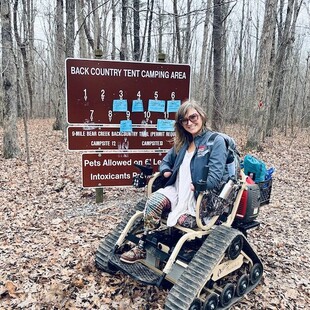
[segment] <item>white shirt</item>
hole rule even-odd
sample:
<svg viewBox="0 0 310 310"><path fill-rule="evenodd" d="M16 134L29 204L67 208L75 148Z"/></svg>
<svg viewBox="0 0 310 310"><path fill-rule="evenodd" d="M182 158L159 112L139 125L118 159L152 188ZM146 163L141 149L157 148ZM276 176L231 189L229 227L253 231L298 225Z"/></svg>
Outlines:
<svg viewBox="0 0 310 310"><path fill-rule="evenodd" d="M190 214L195 216L196 199L195 198L194 193L191 189L192 180L191 178L190 163L195 151L191 152L186 151L183 161L179 169L175 184L166 187L158 190L158 191L166 196L171 202L171 211L168 216L167 223L168 226L173 226L176 224L179 217L184 214Z"/></svg>

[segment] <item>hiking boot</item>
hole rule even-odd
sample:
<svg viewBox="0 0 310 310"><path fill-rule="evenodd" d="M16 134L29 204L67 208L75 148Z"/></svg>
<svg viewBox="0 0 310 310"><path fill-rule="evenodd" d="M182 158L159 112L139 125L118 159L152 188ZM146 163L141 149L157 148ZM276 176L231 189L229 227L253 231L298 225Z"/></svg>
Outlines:
<svg viewBox="0 0 310 310"><path fill-rule="evenodd" d="M136 246L129 251L124 253L120 256L120 260L123 262L131 264L142 260L146 258L146 251L142 249L141 249Z"/></svg>

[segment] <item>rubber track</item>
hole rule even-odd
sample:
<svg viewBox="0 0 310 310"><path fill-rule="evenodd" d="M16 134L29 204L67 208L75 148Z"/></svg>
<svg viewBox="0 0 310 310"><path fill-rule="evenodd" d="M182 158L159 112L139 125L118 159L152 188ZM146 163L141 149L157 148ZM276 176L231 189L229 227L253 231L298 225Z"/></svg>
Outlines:
<svg viewBox="0 0 310 310"><path fill-rule="evenodd" d="M124 217L121 221L101 242L97 250L95 257L95 263L98 268L106 272L111 273L115 273L115 271L109 267L109 258L112 251L121 233L124 229L130 219L135 213L137 211L143 211L144 209L146 200L142 200L137 203L136 208L132 208Z"/></svg>
<svg viewBox="0 0 310 310"><path fill-rule="evenodd" d="M205 283L209 280L212 275L214 269L221 261L221 259L229 245L237 235L242 235L242 233L235 229L221 225L215 227L211 232L192 260L175 285L171 289L167 297L165 305L165 310L184 310L188 309Z"/></svg>

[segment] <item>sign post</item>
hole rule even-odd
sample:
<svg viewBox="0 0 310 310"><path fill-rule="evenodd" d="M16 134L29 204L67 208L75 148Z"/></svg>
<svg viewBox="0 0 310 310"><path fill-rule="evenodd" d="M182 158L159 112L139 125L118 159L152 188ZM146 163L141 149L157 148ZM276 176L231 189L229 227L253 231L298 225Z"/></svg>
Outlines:
<svg viewBox="0 0 310 310"><path fill-rule="evenodd" d="M181 64L151 63L117 61L93 60L69 58L66 62L67 118L69 124L68 131L68 150L73 151L83 151L82 164L83 186L99 188L105 186L131 186L133 177L138 172L133 163L145 164L147 159L157 168L166 152L170 149L172 140L174 136L174 126L175 114L183 101L189 98L190 84L190 66Z"/></svg>
<svg viewBox="0 0 310 310"><path fill-rule="evenodd" d="M103 189L102 187L100 188L96 188L96 203L104 202L103 201ZM100 49L96 49L95 52L95 58L98 59L102 58L103 54L102 50Z"/></svg>

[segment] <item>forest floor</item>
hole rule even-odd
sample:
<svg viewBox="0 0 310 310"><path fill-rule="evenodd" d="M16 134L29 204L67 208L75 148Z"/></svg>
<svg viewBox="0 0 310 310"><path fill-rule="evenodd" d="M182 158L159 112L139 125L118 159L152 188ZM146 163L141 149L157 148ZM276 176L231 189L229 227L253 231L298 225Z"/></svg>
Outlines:
<svg viewBox="0 0 310 310"><path fill-rule="evenodd" d="M82 189L81 170L81 154L77 152L68 152L66 143L61 132L52 130L52 120L31 120L29 126L30 166L26 162L25 138L22 122L19 126L19 142L21 149L21 156L17 159L2 159L2 137L0 144L0 309L163 309L167 291L155 287L142 285L122 274L111 275L97 270L94 263L95 253L101 239L109 233L127 210L131 207L144 195L143 191L132 188L104 189L104 203L95 203L95 189ZM248 238L262 260L265 270L261 283L257 288L231 309L309 309L310 299L310 244L309 239L310 187L310 132L298 130L296 137L276 133L264 143L262 152L253 153L265 161L268 165L276 168L273 178L273 186L270 204L262 207L259 214L260 227L250 231ZM244 128L231 128L226 131L235 138L241 150L245 142ZM0 138L4 134L0 128Z"/></svg>

